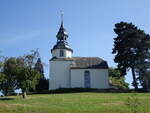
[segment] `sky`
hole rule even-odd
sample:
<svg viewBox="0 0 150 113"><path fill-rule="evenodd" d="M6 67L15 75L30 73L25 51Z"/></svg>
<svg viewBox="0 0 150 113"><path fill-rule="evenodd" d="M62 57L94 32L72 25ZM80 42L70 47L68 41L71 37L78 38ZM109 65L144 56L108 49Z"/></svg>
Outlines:
<svg viewBox="0 0 150 113"><path fill-rule="evenodd" d="M150 8L150 0L0 0L0 54L4 56L11 57L16 57L21 56L28 53L32 50L34 50L38 48L43 62L46 64L44 68L45 70L45 75L48 79L49 75L49 60L51 57L51 51L52 47L56 44L56 35L59 29L61 20L60 15L60 11L63 10L64 14L64 25L66 29L69 36L68 41L70 45L73 50L73 56L95 57L99 57L107 61L110 67L117 67L113 60L114 56L112 53L113 44L113 40L116 36L113 30L116 23L123 21L127 22L131 22L137 26L141 29L145 30L146 33L150 33L150 14L149 16ZM132 79L131 75L129 72L126 78L127 82L131 83Z"/></svg>

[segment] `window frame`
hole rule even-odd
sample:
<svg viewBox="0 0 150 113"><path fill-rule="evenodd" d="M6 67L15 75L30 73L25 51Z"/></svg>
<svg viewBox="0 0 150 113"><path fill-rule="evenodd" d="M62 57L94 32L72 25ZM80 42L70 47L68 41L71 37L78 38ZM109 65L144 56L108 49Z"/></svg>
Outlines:
<svg viewBox="0 0 150 113"><path fill-rule="evenodd" d="M59 55L60 57L64 57L64 50L60 50Z"/></svg>
<svg viewBox="0 0 150 113"><path fill-rule="evenodd" d="M84 70L84 87L87 88L91 88L91 75L90 71L86 70L85 72Z"/></svg>

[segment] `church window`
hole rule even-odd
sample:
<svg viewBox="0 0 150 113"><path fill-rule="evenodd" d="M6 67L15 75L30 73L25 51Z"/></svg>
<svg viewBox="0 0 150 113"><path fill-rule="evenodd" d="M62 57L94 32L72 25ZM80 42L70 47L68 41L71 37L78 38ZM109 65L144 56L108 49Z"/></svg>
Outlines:
<svg viewBox="0 0 150 113"><path fill-rule="evenodd" d="M90 72L89 71L85 71L85 75L90 75Z"/></svg>
<svg viewBox="0 0 150 113"><path fill-rule="evenodd" d="M85 88L90 88L91 87L91 83L90 80L91 82L90 77L90 71L85 71L84 74L84 82Z"/></svg>
<svg viewBox="0 0 150 113"><path fill-rule="evenodd" d="M64 55L64 51L62 50L60 50L60 57L63 57Z"/></svg>

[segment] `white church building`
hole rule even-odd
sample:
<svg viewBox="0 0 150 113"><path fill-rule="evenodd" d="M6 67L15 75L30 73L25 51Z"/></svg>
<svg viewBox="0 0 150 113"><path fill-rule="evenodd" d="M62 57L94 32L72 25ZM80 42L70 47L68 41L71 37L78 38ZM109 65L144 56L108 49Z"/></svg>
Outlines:
<svg viewBox="0 0 150 113"><path fill-rule="evenodd" d="M63 24L63 22L62 20L60 28L56 36L57 38L57 42L55 46L51 49L52 57L50 60L50 73L49 78L50 76L49 83L49 90L55 90L61 88L90 88L103 89L107 89L109 88L108 71L108 65L106 61L98 57L72 57L73 51L70 47L67 41L68 36Z"/></svg>

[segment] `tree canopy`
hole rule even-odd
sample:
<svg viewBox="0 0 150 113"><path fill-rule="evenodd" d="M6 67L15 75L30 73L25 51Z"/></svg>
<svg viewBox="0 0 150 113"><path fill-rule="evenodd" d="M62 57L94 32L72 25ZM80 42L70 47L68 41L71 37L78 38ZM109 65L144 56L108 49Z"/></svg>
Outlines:
<svg viewBox="0 0 150 113"><path fill-rule="evenodd" d="M150 39L149 35L144 32L144 31L139 29L134 25L131 23L124 22L120 22L120 23L115 24L115 28L114 31L117 35L116 39L115 37L114 40L114 45L113 52L111 53L115 54L115 56L114 60L117 64L119 71L121 72L121 76L127 75L126 74L129 69L131 69L133 80L133 86L136 88L134 89L138 89L138 79L141 74L137 74L137 69L140 73L141 71L141 69L147 70L143 68L140 69L139 67L145 66L145 62L148 56L149 50L149 43ZM142 64L144 65L141 65Z"/></svg>
<svg viewBox="0 0 150 113"><path fill-rule="evenodd" d="M49 81L44 77L44 70L43 65L41 59L42 58L38 58L38 59L35 65L34 69L40 73L41 74L41 78L39 80L38 84L36 86L35 90L38 92L45 91L43 90L48 90Z"/></svg>
<svg viewBox="0 0 150 113"><path fill-rule="evenodd" d="M39 53L36 51L32 51L32 53L30 54L25 55L21 57L17 58L16 77L17 75L18 88L21 88L22 90L23 98L26 98L26 92L30 89L35 89L35 87L38 82L39 78L41 78L42 75L37 71L34 68L36 62L39 56L38 57Z"/></svg>
<svg viewBox="0 0 150 113"><path fill-rule="evenodd" d="M35 89L35 87L38 83L40 78L44 76L43 73L44 73L41 69L42 73L36 70L35 67L36 64L39 57L39 54L37 50L36 51L32 51L30 52L32 53L28 54L18 57L11 57L6 59L3 63L3 66L1 62L0 73L0 89L5 93L3 94L7 95L13 92L14 92L15 89L19 89L19 87L22 91L23 97L24 99L26 96L26 92L30 90L28 89Z"/></svg>
<svg viewBox="0 0 150 113"><path fill-rule="evenodd" d="M17 86L17 79L15 73L15 68L17 64L16 59L15 57L9 57L11 58L7 58L4 63L3 68L2 76L1 76L3 80L3 82L1 84L1 88L3 91L5 95L10 95L14 90Z"/></svg>
<svg viewBox="0 0 150 113"><path fill-rule="evenodd" d="M109 78L111 85L117 87L119 89L124 89L122 90L127 89L129 88L129 84L125 82L125 78L122 76L119 75L121 74L120 71L112 67L110 67L108 71L109 71Z"/></svg>

